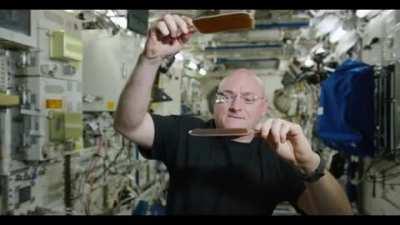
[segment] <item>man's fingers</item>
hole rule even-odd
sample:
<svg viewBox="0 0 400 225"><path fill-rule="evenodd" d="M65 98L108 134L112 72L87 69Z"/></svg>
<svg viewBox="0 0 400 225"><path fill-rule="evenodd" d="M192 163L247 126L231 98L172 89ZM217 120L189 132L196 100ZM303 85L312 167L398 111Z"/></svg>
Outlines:
<svg viewBox="0 0 400 225"><path fill-rule="evenodd" d="M274 120L273 120L271 128L271 134L273 138L273 140L276 144L280 143L280 132L282 124L282 122L278 119Z"/></svg>
<svg viewBox="0 0 400 225"><path fill-rule="evenodd" d="M256 125L255 128L261 130L261 135L264 139L270 141L268 142L273 142L273 144L285 143L287 139L287 136L290 132L292 128L292 124L286 121L279 119L268 119L265 123L261 123Z"/></svg>
<svg viewBox="0 0 400 225"><path fill-rule="evenodd" d="M163 18L169 30L171 37L175 38L176 37L178 36L178 30L176 22L173 16L172 16L168 14L166 14Z"/></svg>
<svg viewBox="0 0 400 225"><path fill-rule="evenodd" d="M281 143L285 143L286 142L286 138L288 133L290 129L290 125L287 123L283 123L281 127L280 134L280 139Z"/></svg>
<svg viewBox="0 0 400 225"><path fill-rule="evenodd" d="M261 134L264 139L267 140L268 136L269 135L272 124L272 120L270 119L269 119L262 125L261 130Z"/></svg>
<svg viewBox="0 0 400 225"><path fill-rule="evenodd" d="M259 130L263 129L262 128L263 123L259 122L261 123L256 124L256 125L254 129Z"/></svg>
<svg viewBox="0 0 400 225"><path fill-rule="evenodd" d="M303 130L301 126L298 124L292 124L292 125L289 131L289 135L295 136L296 135L303 134Z"/></svg>
<svg viewBox="0 0 400 225"><path fill-rule="evenodd" d="M181 39L183 43L185 43L191 38L192 34L193 33L187 33L189 34L185 34L181 36Z"/></svg>
<svg viewBox="0 0 400 225"><path fill-rule="evenodd" d="M189 33L188 26L184 20L179 16L177 15L175 15L173 16L177 24L180 31L184 34L185 34Z"/></svg>
<svg viewBox="0 0 400 225"><path fill-rule="evenodd" d="M168 36L170 33L168 28L165 22L163 21L159 21L157 24L157 29L159 30L163 37L166 36Z"/></svg>
<svg viewBox="0 0 400 225"><path fill-rule="evenodd" d="M181 16L181 18L185 21L188 26L189 33L190 32L195 32L196 30L196 29L193 23L192 19L186 16Z"/></svg>
<svg viewBox="0 0 400 225"><path fill-rule="evenodd" d="M174 40L178 40L181 43L186 43L190 38L194 32L192 20L188 17L175 15L165 14L156 24L156 29L158 30L157 35L159 39L166 43L173 44Z"/></svg>

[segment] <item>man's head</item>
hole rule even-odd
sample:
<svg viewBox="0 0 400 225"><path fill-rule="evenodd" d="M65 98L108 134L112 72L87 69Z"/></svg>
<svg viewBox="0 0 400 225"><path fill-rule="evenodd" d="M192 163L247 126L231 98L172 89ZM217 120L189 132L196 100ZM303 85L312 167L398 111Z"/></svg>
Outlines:
<svg viewBox="0 0 400 225"><path fill-rule="evenodd" d="M214 117L217 128L253 128L266 113L267 111L267 105L264 86L262 81L257 77L255 71L244 69L239 69L233 71L230 75L224 78L220 83L218 88L216 100L214 104Z"/></svg>

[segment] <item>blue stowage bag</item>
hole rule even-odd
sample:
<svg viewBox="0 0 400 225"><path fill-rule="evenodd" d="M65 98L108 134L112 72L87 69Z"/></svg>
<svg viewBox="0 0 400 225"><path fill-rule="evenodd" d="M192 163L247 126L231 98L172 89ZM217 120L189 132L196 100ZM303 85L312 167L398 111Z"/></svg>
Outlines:
<svg viewBox="0 0 400 225"><path fill-rule="evenodd" d="M316 122L316 135L328 146L339 151L344 151L352 155L365 156L373 156L374 150L374 128L375 124L374 117L374 90L373 67L367 64L354 60L347 60L328 76L330 77L321 83L320 107Z"/></svg>

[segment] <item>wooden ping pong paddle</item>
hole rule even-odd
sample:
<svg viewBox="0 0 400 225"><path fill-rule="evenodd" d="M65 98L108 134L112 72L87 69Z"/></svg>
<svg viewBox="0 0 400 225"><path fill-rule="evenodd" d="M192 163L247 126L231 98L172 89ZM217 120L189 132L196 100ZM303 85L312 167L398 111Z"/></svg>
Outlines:
<svg viewBox="0 0 400 225"><path fill-rule="evenodd" d="M242 12L233 12L231 13L226 13L214 15L200 17L193 19L193 23L198 31L205 34L212 33L228 31L234 31L249 30L255 27L255 23L254 19L250 13Z"/></svg>

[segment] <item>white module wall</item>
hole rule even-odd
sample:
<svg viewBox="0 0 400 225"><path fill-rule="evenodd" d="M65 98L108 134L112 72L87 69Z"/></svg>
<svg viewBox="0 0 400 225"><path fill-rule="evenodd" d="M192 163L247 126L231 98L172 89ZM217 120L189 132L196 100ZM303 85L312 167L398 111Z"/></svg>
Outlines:
<svg viewBox="0 0 400 225"><path fill-rule="evenodd" d="M36 22L37 28L37 47L32 49L23 56L24 58L23 66L17 71L17 75L28 76L40 76L60 79L81 81L81 63L78 61L56 60L50 58L51 46L51 35L56 31L63 31L70 36L78 40L80 39L81 23L80 21L69 14L61 10L36 10L35 13L39 16ZM76 47L69 44L65 44L65 49L68 49Z"/></svg>
<svg viewBox="0 0 400 225"><path fill-rule="evenodd" d="M21 114L24 115L24 129L19 131L21 133L22 141L25 151L25 160L43 160L43 150L48 148L49 129L48 125L49 121L50 111L75 112L81 112L82 106L81 97L82 90L81 83L77 81L70 81L39 77L27 77L23 78L18 78L17 80L20 86L25 90L23 95L27 97L22 98L22 105ZM55 108L49 108L48 101L57 101L61 104Z"/></svg>
<svg viewBox="0 0 400 225"><path fill-rule="evenodd" d="M139 35L134 35L130 36L126 34L120 33L113 35L109 32L105 30L84 30L82 33L84 51L82 68L83 78L83 98L84 102L83 111L115 111L118 102L119 96L135 65L139 56L143 49L141 45L143 41L143 37Z"/></svg>

